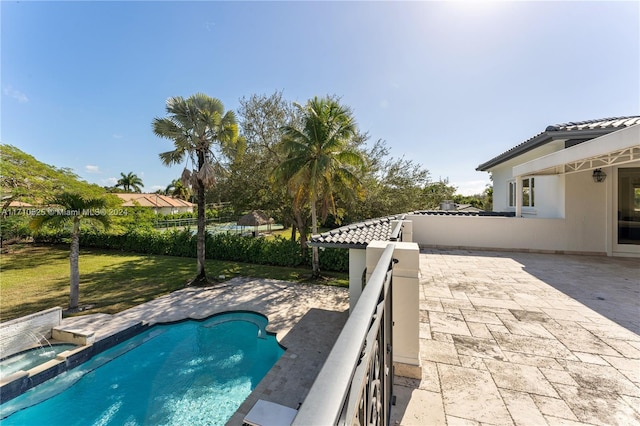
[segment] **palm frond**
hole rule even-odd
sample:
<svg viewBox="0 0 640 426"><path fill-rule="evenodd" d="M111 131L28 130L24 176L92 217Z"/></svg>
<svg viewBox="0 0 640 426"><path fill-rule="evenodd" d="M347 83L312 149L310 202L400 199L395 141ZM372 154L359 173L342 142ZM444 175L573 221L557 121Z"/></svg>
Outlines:
<svg viewBox="0 0 640 426"><path fill-rule="evenodd" d="M164 165L169 166L173 164L179 164L183 162L185 155L185 150L176 149L176 150L164 152L159 154L160 159Z"/></svg>

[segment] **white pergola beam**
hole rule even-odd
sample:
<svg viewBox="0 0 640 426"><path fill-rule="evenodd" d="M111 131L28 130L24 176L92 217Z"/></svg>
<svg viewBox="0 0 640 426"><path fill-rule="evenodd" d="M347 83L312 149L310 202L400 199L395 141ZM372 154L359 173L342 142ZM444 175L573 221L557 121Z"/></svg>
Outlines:
<svg viewBox="0 0 640 426"><path fill-rule="evenodd" d="M574 173L608 166L619 165L634 161L640 158L640 125L637 124L617 131L547 155L513 167L512 172L514 177L532 175Z"/></svg>

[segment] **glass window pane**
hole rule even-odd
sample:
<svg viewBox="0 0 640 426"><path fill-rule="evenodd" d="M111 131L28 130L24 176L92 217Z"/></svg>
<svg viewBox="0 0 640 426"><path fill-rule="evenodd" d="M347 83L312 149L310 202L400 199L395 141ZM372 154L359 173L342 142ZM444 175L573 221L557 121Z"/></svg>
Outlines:
<svg viewBox="0 0 640 426"><path fill-rule="evenodd" d="M627 244L640 245L640 168L620 168L618 174L618 244Z"/></svg>

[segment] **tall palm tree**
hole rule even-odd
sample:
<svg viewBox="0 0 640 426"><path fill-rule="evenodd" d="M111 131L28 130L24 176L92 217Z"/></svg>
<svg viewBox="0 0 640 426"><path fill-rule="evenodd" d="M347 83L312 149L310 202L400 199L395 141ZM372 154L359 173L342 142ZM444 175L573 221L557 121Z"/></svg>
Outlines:
<svg viewBox="0 0 640 426"><path fill-rule="evenodd" d="M116 187L122 187L126 192L130 192L132 190L137 193L141 193L141 187L144 187L142 180L137 175L132 172L125 174L121 172L121 178L117 182Z"/></svg>
<svg viewBox="0 0 640 426"><path fill-rule="evenodd" d="M103 198L85 198L81 195L75 193L63 192L54 197L49 204L56 207L46 210L47 214L36 216L30 221L30 227L36 231L42 228L46 223L56 227L63 227L71 225L70 266L70 296L69 309L77 309L79 300L79 238L81 221L96 223L108 228L110 224L110 220L105 211L107 201Z"/></svg>
<svg viewBox="0 0 640 426"><path fill-rule="evenodd" d="M285 160L278 165L274 172L276 179L286 184L293 198L293 210L299 212L304 205L308 205L311 211L312 233L318 234L318 220L317 207L321 208L322 216L326 219L327 211L336 212L334 195L355 196L360 189L359 171L364 165L364 160L359 152L351 148L351 143L357 135L357 127L351 111L332 98L322 98L314 97L303 107L298 105L300 116L296 124L289 125L282 128L283 137L281 146L286 156ZM319 273L319 256L317 247L312 247L313 275L317 277Z"/></svg>
<svg viewBox="0 0 640 426"><path fill-rule="evenodd" d="M153 119L153 132L160 137L172 140L174 144L174 150L159 154L161 161L166 165L179 164L188 161L181 178L183 185L194 187L197 199L197 275L191 284L203 284L207 282L205 267L205 189L215 184L217 174L222 168L216 153L229 156L238 140L238 125L234 111L225 112L223 104L220 100L198 93L186 99L179 97L172 97L167 100L166 107L167 117ZM191 163L192 171L187 167Z"/></svg>

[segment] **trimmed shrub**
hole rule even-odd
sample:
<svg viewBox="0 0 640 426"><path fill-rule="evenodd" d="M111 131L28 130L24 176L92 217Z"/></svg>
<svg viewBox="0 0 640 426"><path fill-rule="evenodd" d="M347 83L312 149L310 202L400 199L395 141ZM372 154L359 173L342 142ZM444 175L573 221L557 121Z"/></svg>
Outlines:
<svg viewBox="0 0 640 426"><path fill-rule="evenodd" d="M278 236L272 239L258 238L229 233L212 234L206 233L206 258L276 266L295 267L304 265L311 267L310 249L304 256L298 243ZM161 232L147 229L143 229L117 234L93 230L83 231L80 235L80 247L118 250L128 252L196 258L197 254L197 236L190 229ZM348 271L348 249L327 249L320 251L320 262L321 270L343 272ZM69 243L69 231L45 230L34 236L34 242L45 244Z"/></svg>

